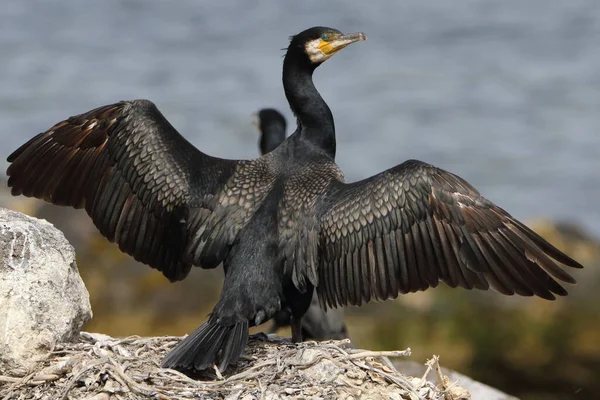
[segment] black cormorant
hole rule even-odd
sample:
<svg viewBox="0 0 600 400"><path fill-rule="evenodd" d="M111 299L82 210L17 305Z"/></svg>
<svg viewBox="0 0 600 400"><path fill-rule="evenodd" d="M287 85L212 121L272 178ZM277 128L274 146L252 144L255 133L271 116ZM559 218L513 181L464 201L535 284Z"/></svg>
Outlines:
<svg viewBox="0 0 600 400"><path fill-rule="evenodd" d="M311 305L302 319L302 336L304 340L318 340L343 339L348 338L347 328L344 322L344 312L343 308L332 308L326 311L319 305L317 292L315 292L311 301ZM287 123L284 116L277 110L270 108L260 109L255 115L256 119L255 123L260 133L259 145L262 156L278 147L285 140ZM274 322L270 330L271 334L275 332L281 327L290 325L291 313L290 309L286 307L276 312L273 318Z"/></svg>
<svg viewBox="0 0 600 400"><path fill-rule="evenodd" d="M285 140L287 123L283 115L277 110L270 108L266 108L258 111L255 115L255 119L254 123L259 131L260 132L259 147L262 155L266 154L272 151L277 147Z"/></svg>
<svg viewBox="0 0 600 400"><path fill-rule="evenodd" d="M366 37L361 33L345 35L331 28L314 27L292 37L283 64L283 83L286 97L297 119L297 130L277 149L255 160L229 160L212 157L198 150L174 129L152 102L146 100L126 101L101 107L68 119L37 135L9 156L8 180L14 195L34 196L56 204L85 208L102 234L134 258L160 270L172 281L185 278L193 265L213 269L222 263L226 271L222 294L207 322L185 338L163 361L164 367L203 370L215 363L222 370L239 359L248 340L248 327L268 321L280 308L289 306L292 313L292 340L301 340L301 320L311 301L315 286L324 306L359 305L437 286L441 280L451 287L494 289L504 294L535 295L549 300L568 293L556 280L572 283L576 281L558 265L582 267L485 197L460 177L413 159L366 179L345 184L343 174L334 161L336 145L333 115L313 84L312 75L315 69L339 50Z"/></svg>

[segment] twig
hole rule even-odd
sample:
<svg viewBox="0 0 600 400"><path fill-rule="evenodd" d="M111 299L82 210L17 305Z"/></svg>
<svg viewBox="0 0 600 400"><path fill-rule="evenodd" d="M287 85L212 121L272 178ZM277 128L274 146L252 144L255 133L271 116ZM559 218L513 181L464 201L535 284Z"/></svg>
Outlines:
<svg viewBox="0 0 600 400"><path fill-rule="evenodd" d="M96 361L89 364L76 375L72 378L60 397L61 400L65 400L67 397L70 390L75 386L77 382L85 373L99 365L107 363L105 359L101 359Z"/></svg>
<svg viewBox="0 0 600 400"><path fill-rule="evenodd" d="M409 347L408 349L401 351L364 351L357 353L351 354L345 357L345 359L356 359L372 357L398 357L411 356L411 351Z"/></svg>
<svg viewBox="0 0 600 400"><path fill-rule="evenodd" d="M219 369L216 364L212 364L214 365L212 366L218 379L222 381L224 379Z"/></svg>
<svg viewBox="0 0 600 400"><path fill-rule="evenodd" d="M56 375L36 375L31 379L23 382L23 378L19 378L0 375L0 382L10 383L25 384L32 386L35 386L60 379L60 376Z"/></svg>
<svg viewBox="0 0 600 400"><path fill-rule="evenodd" d="M50 353L37 371L25 377L15 377L0 375L0 398L21 400L83 398L105 400L108 395L111 399L140 398L152 398L162 400L173 398L189 400L205 396L209 398L224 398L230 396L242 398L249 395L259 398L267 398L274 391L282 390L275 396L329 397L350 396L355 398L368 396L371 390L383 390L377 385L384 385L384 390L396 393L403 399L420 398L408 380L394 368L388 357L402 357L410 354L410 349L399 351L371 351L346 348L346 342L339 341L292 343L288 340L275 338L264 341L250 341L245 354L234 368L226 374L215 371L212 380L195 380L178 371L162 368L158 360L182 338L166 337L144 338L133 336L119 339L103 335L85 334L80 342L61 344L60 350ZM308 369L319 364L325 359L335 365L340 373L321 377L320 368ZM349 376L364 376L370 377L356 380ZM431 383L427 387L441 395ZM447 389L454 388L446 383Z"/></svg>
<svg viewBox="0 0 600 400"><path fill-rule="evenodd" d="M278 361L274 360L270 360L261 363L249 368L242 372L225 379L225 382L231 382L245 379L249 376L250 376L253 371L263 368L267 366L276 365Z"/></svg>
<svg viewBox="0 0 600 400"><path fill-rule="evenodd" d="M414 389L413 385L407 379L402 376L394 376L376 368L364 365L358 365L363 369L375 372L385 377L393 383L394 383L403 389L408 391L420 399L422 398Z"/></svg>
<svg viewBox="0 0 600 400"><path fill-rule="evenodd" d="M429 374L433 367L430 359L426 362L427 368L421 379L420 387L421 387L425 384L426 380L426 378Z"/></svg>

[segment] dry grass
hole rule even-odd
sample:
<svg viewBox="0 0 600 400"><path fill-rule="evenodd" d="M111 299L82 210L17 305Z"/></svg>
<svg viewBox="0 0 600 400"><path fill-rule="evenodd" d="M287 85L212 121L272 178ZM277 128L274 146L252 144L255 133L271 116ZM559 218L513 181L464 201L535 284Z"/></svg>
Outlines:
<svg viewBox="0 0 600 400"><path fill-rule="evenodd" d="M83 332L79 342L58 345L40 365L37 370L24 377L0 376L0 400L57 399L113 400L122 399L225 399L229 400L274 399L411 399L469 399L468 392L456 387L437 388L424 378L411 378L400 374L386 357L410 356L410 349L402 351L376 352L347 348L348 341L311 342L292 344L288 340L271 337L267 340L251 339L244 356L236 366L222 375L216 370L202 377L191 378L177 371L160 367L161 358L182 339L178 337L129 337L121 339ZM437 370L437 360L433 358L430 369Z"/></svg>

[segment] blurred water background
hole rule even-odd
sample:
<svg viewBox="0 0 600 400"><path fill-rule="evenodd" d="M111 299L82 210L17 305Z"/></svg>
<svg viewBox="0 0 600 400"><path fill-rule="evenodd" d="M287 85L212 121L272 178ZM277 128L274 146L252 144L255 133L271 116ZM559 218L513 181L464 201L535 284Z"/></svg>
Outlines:
<svg viewBox="0 0 600 400"><path fill-rule="evenodd" d="M278 107L293 122L281 85L282 48L287 47L288 36L314 25L333 26L345 32L363 30L370 39L342 52L315 73L315 83L335 115L338 143L337 160L349 180L361 179L413 157L462 175L486 196L522 220L545 218L578 227L562 242L569 244L575 230L600 235L600 2L595 0L442 0L322 1L232 0L226 2L184 1L130 1L4 0L0 9L0 169L6 171L6 156L26 140L66 117L122 99L150 98L184 136L207 154L229 158L257 157L257 134L251 123L251 113L264 106ZM569 398L590 388L600 364L599 302L594 279L571 289L575 300L550 303L527 299L489 313L491 304L508 302L498 295L440 290L350 312L350 332L360 345L375 348L418 346L417 357L437 351L453 367L528 399ZM219 289L218 279L204 284L205 271L195 271L191 280L172 290L159 275L143 267L115 271L115 265L133 263L95 236L83 214L50 208L40 211L38 201L34 211L71 233L92 298L96 318L89 328L120 335L189 332L210 309ZM585 361L570 364L563 359L582 343ZM5 196L2 204L33 210ZM133 274L134 279L111 279L112 274ZM545 348L545 331L534 323L538 317L550 336ZM523 351L543 344L536 357ZM576 332L562 332L580 323L589 323ZM556 380L567 371L570 379ZM572 321L582 310L590 312Z"/></svg>

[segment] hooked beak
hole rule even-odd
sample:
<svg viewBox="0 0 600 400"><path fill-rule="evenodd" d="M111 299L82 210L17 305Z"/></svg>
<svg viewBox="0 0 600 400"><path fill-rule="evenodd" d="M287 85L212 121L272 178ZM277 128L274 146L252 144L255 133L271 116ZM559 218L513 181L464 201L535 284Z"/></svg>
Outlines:
<svg viewBox="0 0 600 400"><path fill-rule="evenodd" d="M327 41L323 40L318 47L325 55L329 56L334 54L338 51L355 42L367 40L367 36L361 32L349 34L343 34L331 39Z"/></svg>

